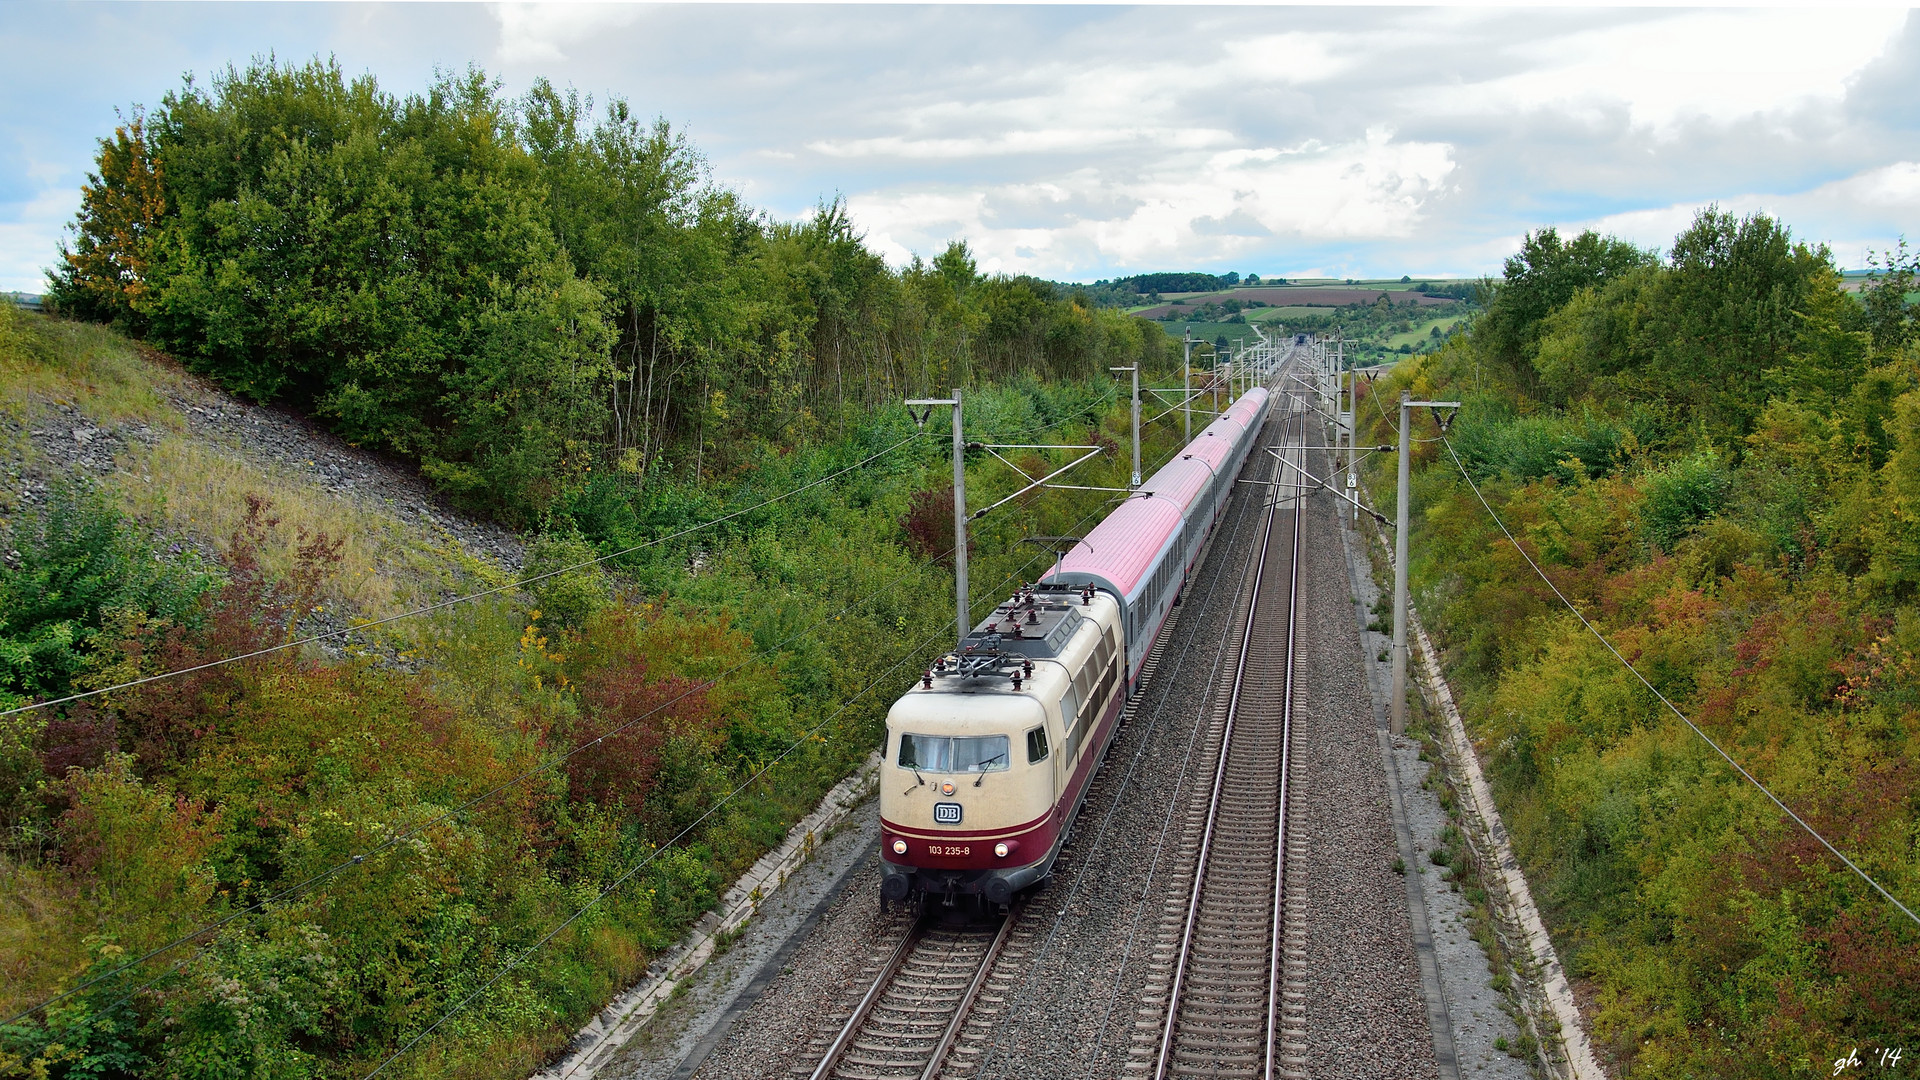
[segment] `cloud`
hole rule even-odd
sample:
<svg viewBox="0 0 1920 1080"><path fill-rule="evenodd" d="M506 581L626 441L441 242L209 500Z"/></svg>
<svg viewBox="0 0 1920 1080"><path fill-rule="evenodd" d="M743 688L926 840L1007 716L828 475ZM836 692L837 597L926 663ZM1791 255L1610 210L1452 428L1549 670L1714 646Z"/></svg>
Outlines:
<svg viewBox="0 0 1920 1080"><path fill-rule="evenodd" d="M70 220L80 201L78 191L51 186L40 189L31 199L11 204L0 204L0 290L40 293L45 287L45 268L53 262L58 241L65 223Z"/></svg>
<svg viewBox="0 0 1920 1080"><path fill-rule="evenodd" d="M1633 126L1673 138L1689 122L1731 123L1757 115L1778 114L1822 103L1839 103L1851 79L1875 60L1906 21L1907 12L1891 9L1769 9L1663 13L1526 43L1529 54L1525 70L1440 90L1436 101L1442 108L1465 113L1548 111L1585 123L1601 122L1614 111L1623 111Z"/></svg>
<svg viewBox="0 0 1920 1080"><path fill-rule="evenodd" d="M288 60L328 54L403 94L478 60L519 94L537 76L671 120L709 158L715 178L778 215L801 215L843 191L874 242L894 262L966 237L990 267L1068 279L1191 266L1279 273L1302 266L1345 277L1435 269L1495 273L1521 233L1548 223L1599 223L1664 246L1704 202L1780 213L1799 235L1832 241L1841 259L1890 241L1916 217L1913 164L1920 159L1920 16L1883 9L1437 8L565 4L99 5L25 5L0 40L0 85L36 107L0 118L0 267L30 287L39 280L113 106L156 101L187 70L207 74L268 51ZM44 95L73 54L113 59L70 95ZM68 192L57 212L35 208L50 187Z"/></svg>
<svg viewBox="0 0 1920 1080"><path fill-rule="evenodd" d="M1863 266L1868 251L1883 248L1904 231L1905 223L1920 220L1920 161L1904 161L1876 167L1799 192L1739 193L1722 199L1680 202L1603 216L1580 225L1649 247L1665 247L1709 204L1735 215L1768 214L1788 224L1800 239L1830 245L1842 266Z"/></svg>
<svg viewBox="0 0 1920 1080"><path fill-rule="evenodd" d="M499 28L496 55L502 64L515 67L567 61L569 48L608 32L627 28L641 17L645 9L637 4L595 3L498 3L491 6Z"/></svg>
<svg viewBox="0 0 1920 1080"><path fill-rule="evenodd" d="M1404 237L1418 226L1430 202L1444 194L1455 163L1446 144L1396 141L1389 129L1375 128L1356 141L1334 146L1311 141L1288 148L1258 147L1219 151L1193 159L1177 154L1141 176L1116 181L1091 168L1043 183L994 185L972 191L949 189L865 192L849 198L849 210L881 252L895 262L936 251L948 238L967 237L986 270L1046 273L1072 272L1113 265L1167 265L1214 259L1247 255L1276 238L1315 241Z"/></svg>

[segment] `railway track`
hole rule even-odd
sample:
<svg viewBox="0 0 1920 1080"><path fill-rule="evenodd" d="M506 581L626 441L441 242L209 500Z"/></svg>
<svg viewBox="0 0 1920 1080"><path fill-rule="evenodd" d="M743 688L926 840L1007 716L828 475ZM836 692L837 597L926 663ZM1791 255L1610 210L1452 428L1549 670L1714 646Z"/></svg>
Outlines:
<svg viewBox="0 0 1920 1080"><path fill-rule="evenodd" d="M814 1047L819 1063L810 1070L798 1066L792 1075L817 1080L927 1080L942 1075L958 1044L968 1041L969 1022L1014 934L1023 906L1018 903L996 921L950 924L940 921L939 910L918 916L877 973L865 995L824 1050ZM957 1071L967 1072L962 1060ZM976 1023L973 1034L983 1034Z"/></svg>
<svg viewBox="0 0 1920 1080"><path fill-rule="evenodd" d="M1163 1014L1152 1039L1137 1039L1136 1071L1160 1079L1185 1076L1277 1078L1305 1076L1305 959L1299 875L1288 871L1299 842L1286 829L1294 761L1291 746L1294 687L1294 625L1298 607L1303 491L1283 478L1277 465L1272 472L1254 577L1237 634L1234 674L1218 701L1208 748L1216 763L1210 787L1196 786L1181 860L1192 884L1189 893L1165 912L1159 961ZM1301 443L1302 416L1297 412L1281 420L1283 445Z"/></svg>

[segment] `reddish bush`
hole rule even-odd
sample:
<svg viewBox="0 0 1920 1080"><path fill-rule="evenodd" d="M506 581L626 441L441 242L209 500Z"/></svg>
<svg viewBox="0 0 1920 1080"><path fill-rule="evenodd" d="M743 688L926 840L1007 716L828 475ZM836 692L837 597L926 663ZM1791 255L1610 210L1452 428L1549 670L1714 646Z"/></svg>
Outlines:
<svg viewBox="0 0 1920 1080"><path fill-rule="evenodd" d="M82 702L49 721L41 736L40 756L43 770L50 777L61 778L71 769L92 769L100 766L117 743L117 727L113 713Z"/></svg>
<svg viewBox="0 0 1920 1080"><path fill-rule="evenodd" d="M645 660L631 656L614 665L594 671L581 679L582 717L572 726L571 748L577 751L567 761L570 796L576 801L621 808L637 816L657 779L661 747L669 735L677 731L706 730L715 720L702 683L681 677L649 680Z"/></svg>
<svg viewBox="0 0 1920 1080"><path fill-rule="evenodd" d="M230 577L222 587L203 596L201 617L193 627L174 627L151 650L140 640L123 641L119 648L142 671L182 671L268 649L293 639L299 619L312 610L340 557L341 541L299 533L294 570L282 581L271 580L260 560L260 551L280 523L266 498L249 494L246 518L230 539L224 554ZM118 739L146 771L166 770L187 758L199 742L218 730L248 680L300 663L292 650L202 669L116 693L111 700L118 714Z"/></svg>
<svg viewBox="0 0 1920 1080"><path fill-rule="evenodd" d="M919 491L912 496L908 510L900 524L906 535L908 548L921 558L928 558L943 566L952 566L955 530L953 521L954 491L950 484L944 487ZM970 537L969 554L974 552Z"/></svg>

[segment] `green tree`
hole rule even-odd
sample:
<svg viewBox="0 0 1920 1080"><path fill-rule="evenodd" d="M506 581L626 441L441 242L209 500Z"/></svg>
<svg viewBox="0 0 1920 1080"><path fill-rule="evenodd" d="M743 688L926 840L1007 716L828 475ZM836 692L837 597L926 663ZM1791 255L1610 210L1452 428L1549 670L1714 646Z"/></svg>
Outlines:
<svg viewBox="0 0 1920 1080"><path fill-rule="evenodd" d="M1492 287L1485 314L1475 323L1476 342L1487 356L1501 366L1527 390L1536 385L1535 357L1545 318L1581 290L1603 285L1653 262L1652 255L1627 242L1586 230L1566 243L1552 227L1526 234L1520 252L1506 260L1503 280Z"/></svg>

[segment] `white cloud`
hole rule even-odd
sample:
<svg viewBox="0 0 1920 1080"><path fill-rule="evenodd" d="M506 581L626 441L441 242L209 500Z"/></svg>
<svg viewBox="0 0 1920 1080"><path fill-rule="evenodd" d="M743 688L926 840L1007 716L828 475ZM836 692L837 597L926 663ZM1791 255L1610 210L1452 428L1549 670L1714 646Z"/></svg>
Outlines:
<svg viewBox="0 0 1920 1080"><path fill-rule="evenodd" d="M1359 140L1331 147L1312 141L1288 148L1242 148L1196 157L1176 155L1138 178L1114 180L1095 168L1043 183L987 185L975 190L883 189L851 196L848 208L879 250L896 262L935 250L949 238L966 236L986 269L1057 274L1106 265L1150 265L1236 256L1274 246L1275 239L1316 241L1402 237L1417 227L1431 200L1444 193L1455 164L1447 144L1395 141L1390 130L1376 127ZM1052 224L1009 226L1006 221L1015 206L1030 220L1051 205L1059 210Z"/></svg>
<svg viewBox="0 0 1920 1080"><path fill-rule="evenodd" d="M401 92L424 85L432 66L455 71L478 59L520 91L537 74L669 119L710 156L716 179L762 205L800 212L842 191L877 247L896 262L965 237L992 268L1071 278L1194 266L1282 273L1304 266L1340 277L1436 268L1494 272L1525 229L1588 222L1664 247L1704 201L1778 213L1803 237L1830 240L1846 263L1920 218L1920 17L1890 9L1471 8L918 6L506 3L405 5L230 5L180 10L106 5L77 20L56 7L28 5L0 39L0 83L37 107L0 118L0 278L36 289L99 134L110 132L112 105L155 100L187 69L206 74L269 48L285 59L330 54ZM66 55L110 55L123 60L70 96L41 94Z"/></svg>
<svg viewBox="0 0 1920 1080"><path fill-rule="evenodd" d="M46 285L45 270L56 262L58 241L62 230L79 206L79 192L65 187L46 187L37 192L29 201L14 204L0 212L0 291L43 292Z"/></svg>
<svg viewBox="0 0 1920 1080"><path fill-rule="evenodd" d="M1117 128L1062 128L1005 132L1000 134L951 138L918 138L899 136L809 143L807 148L825 156L840 158L892 158L910 160L953 160L1024 154L1089 153L1145 144L1178 149L1191 149L1232 143L1233 133L1224 130L1197 128L1163 129L1121 127Z"/></svg>
<svg viewBox="0 0 1920 1080"><path fill-rule="evenodd" d="M1346 73L1362 62L1364 51L1351 35L1295 32L1263 35L1224 42L1225 67L1238 79L1254 79L1292 85L1304 85L1321 82Z"/></svg>
<svg viewBox="0 0 1920 1080"><path fill-rule="evenodd" d="M495 53L503 64L516 67L567 61L569 48L606 32L628 27L645 12L638 4L590 3L512 3L492 4L493 15L500 29Z"/></svg>
<svg viewBox="0 0 1920 1080"><path fill-rule="evenodd" d="M1603 216L1572 228L1590 228L1650 247L1665 248L1709 203L1735 215L1768 214L1791 226L1800 240L1831 245L1837 262L1846 267L1863 266L1867 251L1885 248L1902 229L1901 221L1913 221L1920 212L1920 162L1907 161L1880 166L1800 192L1770 193L1741 193L1717 200L1687 201Z"/></svg>
<svg viewBox="0 0 1920 1080"><path fill-rule="evenodd" d="M1623 109L1633 126L1669 135L1691 120L1722 124L1842 99L1850 79L1880 55L1908 17L1905 11L1890 9L1723 10L1663 13L1621 24L1513 44L1514 50L1525 50L1525 71L1438 90L1438 104L1459 113L1488 114L1545 110L1590 123Z"/></svg>

